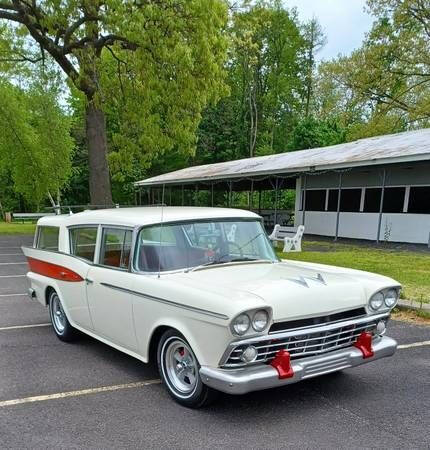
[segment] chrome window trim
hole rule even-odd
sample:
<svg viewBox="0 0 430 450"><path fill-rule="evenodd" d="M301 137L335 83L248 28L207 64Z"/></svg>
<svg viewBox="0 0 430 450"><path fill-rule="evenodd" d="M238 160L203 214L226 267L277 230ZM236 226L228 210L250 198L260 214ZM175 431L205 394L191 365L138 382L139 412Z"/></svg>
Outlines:
<svg viewBox="0 0 430 450"><path fill-rule="evenodd" d="M94 266L111 269L130 272L131 260L131 255L133 251L133 244L134 244L133 240L134 228L129 226L125 226L117 225L119 226L101 224L99 229L100 239L98 248L97 257L95 260ZM121 230L130 231L132 234L132 238L130 250L130 255L128 267L118 267L106 265L101 263L100 259L101 255L101 246L103 242L103 235L106 230Z"/></svg>
<svg viewBox="0 0 430 450"><path fill-rule="evenodd" d="M98 255L99 240L100 232L99 234L100 228L100 224L77 224L66 227L68 235L69 241L69 251L71 256L74 256L78 258L83 261L89 261L93 266L97 260L96 258ZM97 234L96 238L94 254L93 259L92 261L89 260L78 256L73 253L72 248L71 230L77 228L97 228Z"/></svg>
<svg viewBox="0 0 430 450"><path fill-rule="evenodd" d="M78 260L83 262L90 266L94 266L95 264L89 260L85 259L73 254L60 251L56 251L43 249L36 248L28 246L21 246L21 248L23 248L31 250L35 250L49 253L58 254L63 256L67 256Z"/></svg>
<svg viewBox="0 0 430 450"><path fill-rule="evenodd" d="M148 300L155 301L172 306L209 316L224 320L229 320L229 317L223 314L199 308L187 305L184 305L173 301L143 293L125 288L107 283L101 282L100 284L106 287L123 292L137 296Z"/></svg>
<svg viewBox="0 0 430 450"><path fill-rule="evenodd" d="M137 268L135 264L135 255L137 251L138 237L142 229L156 226L177 225L193 223L222 222L236 222L240 221L253 222L258 222L262 227L262 234L266 239L270 248L273 248L266 232L265 232L263 220L262 218L239 217L235 218L228 217L224 218L213 218L195 219L179 220L164 222L155 222L151 224L139 225L135 227L135 239L132 244L131 267L131 271L134 273L144 275L158 275L158 271L154 272L142 271ZM184 268L167 271L160 271L160 274L166 275L169 274L181 273L193 267L187 267L189 268ZM280 263L283 261L277 257L275 250L273 252L275 259L266 261L270 263ZM210 267L216 267L215 265Z"/></svg>
<svg viewBox="0 0 430 450"><path fill-rule="evenodd" d="M41 232L42 228L54 228L58 230L58 231L57 252L59 248L60 236L60 226L52 225L36 225L36 230L35 235L33 241L33 248L36 249L40 250L44 250L45 249L38 248L40 237ZM56 250L51 250L54 251Z"/></svg>

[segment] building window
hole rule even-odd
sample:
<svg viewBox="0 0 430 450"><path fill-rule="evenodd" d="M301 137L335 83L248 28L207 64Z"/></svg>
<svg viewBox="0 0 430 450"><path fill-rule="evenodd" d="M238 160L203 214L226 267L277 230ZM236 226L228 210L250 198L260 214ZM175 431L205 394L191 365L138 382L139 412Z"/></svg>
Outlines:
<svg viewBox="0 0 430 450"><path fill-rule="evenodd" d="M391 187L384 189L383 212L386 213L401 213L403 212L405 193L406 187Z"/></svg>
<svg viewBox="0 0 430 450"><path fill-rule="evenodd" d="M421 186L419 187L411 187L409 197L408 212L418 214L430 214L430 186Z"/></svg>
<svg viewBox="0 0 430 450"><path fill-rule="evenodd" d="M381 211L380 210L380 205L382 189L380 188L366 188L365 192L365 196L363 212L369 212L373 213Z"/></svg>
<svg viewBox="0 0 430 450"><path fill-rule="evenodd" d="M341 189L340 211L345 212L360 212L361 194L361 189Z"/></svg>
<svg viewBox="0 0 430 450"><path fill-rule="evenodd" d="M70 233L71 253L76 256L78 256L89 261L93 262L95 252L98 227L77 227L71 229Z"/></svg>
<svg viewBox="0 0 430 450"><path fill-rule="evenodd" d="M103 232L102 244L100 252L100 264L112 267L127 269L129 265L131 245L132 241L132 231L123 229L105 228Z"/></svg>
<svg viewBox="0 0 430 450"><path fill-rule="evenodd" d="M306 210L311 211L325 211L326 193L326 189L322 190L306 190L306 202L305 206Z"/></svg>
<svg viewBox="0 0 430 450"><path fill-rule="evenodd" d="M38 234L36 248L48 250L53 251L58 251L59 233L59 228L52 226L38 226Z"/></svg>
<svg viewBox="0 0 430 450"><path fill-rule="evenodd" d="M331 189L329 190L328 201L328 206L327 210L336 212L338 207L338 196L339 192L338 189Z"/></svg>

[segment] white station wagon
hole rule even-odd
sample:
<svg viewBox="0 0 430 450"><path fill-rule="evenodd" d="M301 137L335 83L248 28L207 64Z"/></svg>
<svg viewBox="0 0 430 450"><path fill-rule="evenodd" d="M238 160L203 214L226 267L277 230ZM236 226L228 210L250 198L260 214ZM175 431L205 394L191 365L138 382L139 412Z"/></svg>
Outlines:
<svg viewBox="0 0 430 450"><path fill-rule="evenodd" d="M178 207L140 207L89 211L76 214L46 217L39 220L33 247L23 247L29 263L30 296L48 307L54 331L62 341L71 341L81 331L144 362L157 361L161 378L171 396L181 404L192 407L202 406L214 398L217 391L238 394L284 385L362 364L395 354L397 343L384 335L390 312L396 304L400 289L399 283L387 277L350 269L278 259L263 228L261 217L251 212L233 209Z"/></svg>

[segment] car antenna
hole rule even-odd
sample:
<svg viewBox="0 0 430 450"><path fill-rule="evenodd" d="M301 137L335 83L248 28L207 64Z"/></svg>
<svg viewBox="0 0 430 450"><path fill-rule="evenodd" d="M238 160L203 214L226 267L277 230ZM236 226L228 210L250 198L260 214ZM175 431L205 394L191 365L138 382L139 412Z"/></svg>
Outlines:
<svg viewBox="0 0 430 450"><path fill-rule="evenodd" d="M160 231L159 246L158 265L158 279L160 278L161 266L161 258L162 246L161 242L162 236L163 223L164 215L163 217L164 209L164 198L165 190L165 186L163 183L162 188L162 194L161 213Z"/></svg>

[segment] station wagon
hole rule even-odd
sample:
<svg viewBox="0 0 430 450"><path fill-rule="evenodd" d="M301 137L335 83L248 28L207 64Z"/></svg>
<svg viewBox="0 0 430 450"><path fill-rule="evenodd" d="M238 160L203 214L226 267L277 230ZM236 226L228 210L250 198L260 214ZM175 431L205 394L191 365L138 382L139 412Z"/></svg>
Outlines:
<svg viewBox="0 0 430 450"><path fill-rule="evenodd" d="M230 394L240 394L294 383L298 381L364 364L394 354L397 343L385 334L387 321L399 297L400 284L390 278L357 270L279 259L265 232L261 217L252 212L235 209L180 207L139 207L133 208L97 210L41 218L38 222L33 247L23 247L29 266L29 296L48 308L54 332L62 341L72 341L80 331L146 363L153 361L158 365L160 376L168 392L177 402L190 407L199 407L212 401L220 391Z"/></svg>

